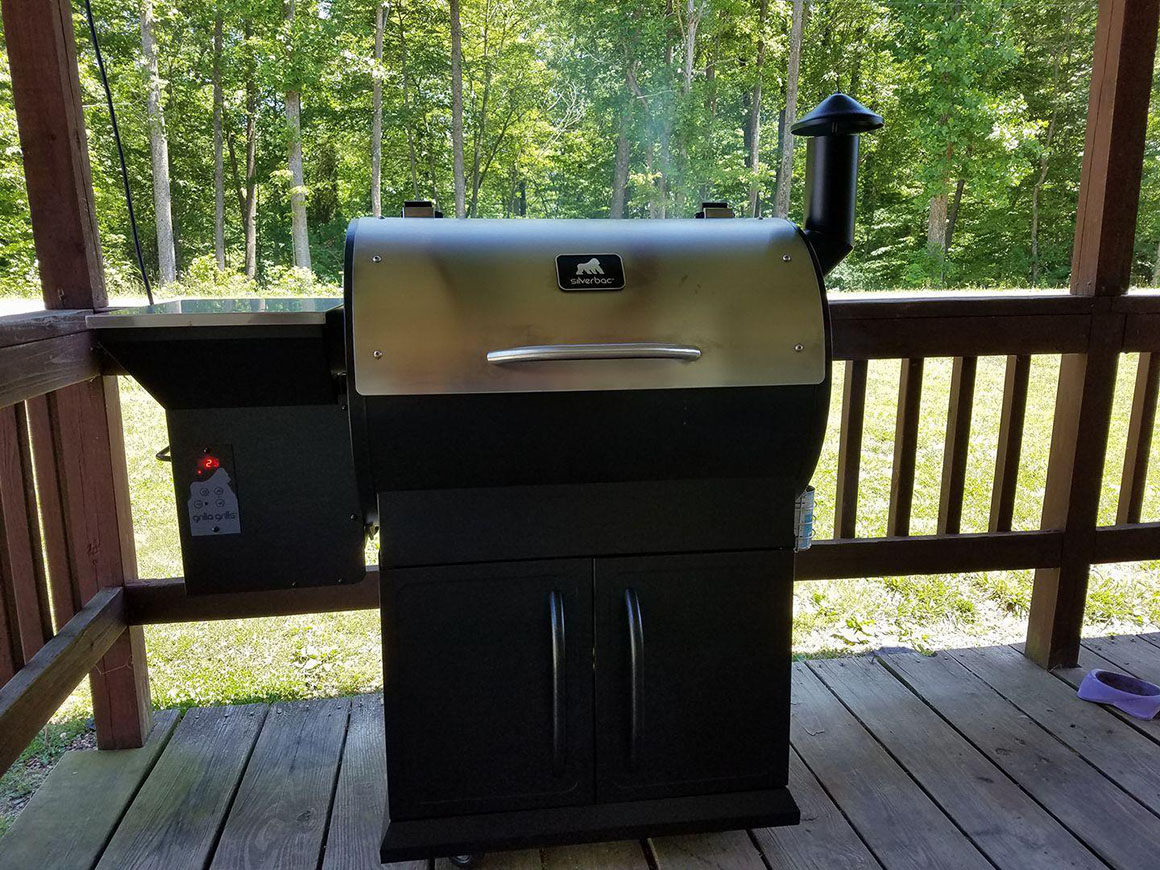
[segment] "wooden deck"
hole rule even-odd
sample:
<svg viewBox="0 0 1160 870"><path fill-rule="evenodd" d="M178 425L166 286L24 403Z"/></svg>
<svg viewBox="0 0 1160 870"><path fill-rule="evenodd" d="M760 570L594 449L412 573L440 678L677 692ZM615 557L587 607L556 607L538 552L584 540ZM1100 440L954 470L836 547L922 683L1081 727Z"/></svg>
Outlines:
<svg viewBox="0 0 1160 870"><path fill-rule="evenodd" d="M1160 720L1142 722L1076 699L1073 688L1089 667L1113 668L1160 683L1160 634L1086 641L1079 669L1046 673L1009 647L967 649L926 657L908 653L795 663L790 786L803 811L801 826L488 855L482 866L498 868L774 868L1083 868L1108 866L1133 870L1158 866L1160 851ZM384 794L381 702L375 695L349 699L199 709L158 714L149 745L139 750L66 754L0 845L0 870L97 867L101 870L212 868L374 868ZM431 868L425 860L395 867Z"/></svg>

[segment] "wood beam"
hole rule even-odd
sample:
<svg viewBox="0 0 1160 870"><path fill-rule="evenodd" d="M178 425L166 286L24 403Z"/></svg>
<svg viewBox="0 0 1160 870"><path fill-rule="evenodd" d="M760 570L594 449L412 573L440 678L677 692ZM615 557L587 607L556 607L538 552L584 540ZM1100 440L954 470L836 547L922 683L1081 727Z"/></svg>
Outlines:
<svg viewBox="0 0 1160 870"><path fill-rule="evenodd" d="M101 591L19 670L9 682L0 688L0 771L7 769L80 682L125 631L123 592L119 587Z"/></svg>
<svg viewBox="0 0 1160 870"><path fill-rule="evenodd" d="M132 624L154 624L288 615L370 609L379 607L379 576L377 568L372 566L362 581L351 584L188 596L183 578L176 578L131 582L124 586L127 604L127 620Z"/></svg>
<svg viewBox="0 0 1160 870"><path fill-rule="evenodd" d="M19 404L0 409L0 582L18 627L23 662L29 661L53 634L35 494L32 487L33 472L29 447L27 419L24 406Z"/></svg>
<svg viewBox="0 0 1160 870"><path fill-rule="evenodd" d="M1086 353L1066 353L1062 359L1041 527L1063 530L1060 564L1036 571L1025 654L1046 668L1077 664L1090 566L1095 555L1096 521L1118 359L1124 344L1125 315L1114 309L1111 298L1125 293L1129 285L1160 4L1157 0L1106 0L1100 4L1074 247L1071 291L1074 296L1095 297L1099 303L1093 311Z"/></svg>
<svg viewBox="0 0 1160 870"><path fill-rule="evenodd" d="M1098 564L1107 563L1150 560L1160 558L1160 522L1098 527L1095 534L1095 551L1093 561Z"/></svg>
<svg viewBox="0 0 1160 870"><path fill-rule="evenodd" d="M1056 531L1017 532L895 537L820 541L796 555L796 579L805 580L1034 568L1058 564L1063 533ZM372 565L359 583L330 586L188 596L182 577L128 583L123 587L126 600L126 620L131 624L156 624L373 609L379 606L379 570Z"/></svg>
<svg viewBox="0 0 1160 870"><path fill-rule="evenodd" d="M46 308L101 308L107 304L73 31L72 4L66 0L1 0L3 22L36 251Z"/></svg>
<svg viewBox="0 0 1160 870"><path fill-rule="evenodd" d="M868 372L868 363L864 360L851 360L846 362L843 395L837 479L834 532L836 538L852 538L856 537L857 509Z"/></svg>
<svg viewBox="0 0 1160 870"><path fill-rule="evenodd" d="M1140 522L1150 462L1152 435L1156 419L1158 395L1160 391L1160 354L1152 352L1140 353L1137 365L1137 372L1132 401L1117 512L1117 524L1128 524Z"/></svg>
<svg viewBox="0 0 1160 870"><path fill-rule="evenodd" d="M955 534L960 533L977 369L977 357L955 357L953 363L944 451L944 461L940 492L940 501L937 530L941 534Z"/></svg>
<svg viewBox="0 0 1160 870"><path fill-rule="evenodd" d="M86 317L93 312L86 310L47 310L0 316L0 349L8 347L87 331Z"/></svg>
<svg viewBox="0 0 1160 870"><path fill-rule="evenodd" d="M0 406L10 405L96 377L100 372L99 360L94 350L94 343L89 333L78 333L0 348Z"/></svg>
<svg viewBox="0 0 1160 870"><path fill-rule="evenodd" d="M796 555L795 578L801 580L852 578L1025 569L1058 564L1062 534L1054 531L979 533L944 536L933 535L821 541Z"/></svg>
<svg viewBox="0 0 1160 870"><path fill-rule="evenodd" d="M35 243L45 304L48 309L89 309L105 307L107 302L73 31L72 3L67 0L0 0ZM98 379L53 393L49 403L54 453L73 579L81 584L79 602L88 602L98 589L116 587L134 575L131 524L127 523L127 505L122 503L126 489L120 411L103 382ZM105 749L141 746L152 724L143 639L140 630L123 630L91 674L98 745Z"/></svg>
<svg viewBox="0 0 1160 870"><path fill-rule="evenodd" d="M1083 296L1120 296L1129 285L1136 229L1145 142L1160 5L1156 0L1101 0L1099 9L1073 252L1071 293Z"/></svg>
<svg viewBox="0 0 1160 870"><path fill-rule="evenodd" d="M992 532L1010 531L1012 526L1027 403L1031 365L1031 356L1021 355L1008 355L1002 398L1001 413L988 530Z"/></svg>
<svg viewBox="0 0 1160 870"><path fill-rule="evenodd" d="M903 537L909 534L914 487L920 416L924 362L922 358L901 359L900 381L896 422L892 474L887 524L887 535Z"/></svg>

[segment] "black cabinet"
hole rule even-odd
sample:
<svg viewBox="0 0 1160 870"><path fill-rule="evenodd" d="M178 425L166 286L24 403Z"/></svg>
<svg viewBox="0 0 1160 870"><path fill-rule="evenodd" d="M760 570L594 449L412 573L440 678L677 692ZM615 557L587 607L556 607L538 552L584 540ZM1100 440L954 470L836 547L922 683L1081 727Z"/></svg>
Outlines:
<svg viewBox="0 0 1160 870"><path fill-rule="evenodd" d="M387 570L382 579L388 818L382 854L385 861L420 856L429 847L461 852L480 842L513 847L563 837L587 839L784 824L798 818L787 785L793 554L790 550L472 564Z"/></svg>
<svg viewBox="0 0 1160 870"><path fill-rule="evenodd" d="M388 572L383 583L384 694L390 815L394 819L466 814L587 803L593 801L591 560L548 561L397 570Z"/></svg>
<svg viewBox="0 0 1160 870"><path fill-rule="evenodd" d="M792 553L784 550L749 553L659 556L595 560L597 800L619 801L774 788L787 782L790 637L792 598Z"/></svg>

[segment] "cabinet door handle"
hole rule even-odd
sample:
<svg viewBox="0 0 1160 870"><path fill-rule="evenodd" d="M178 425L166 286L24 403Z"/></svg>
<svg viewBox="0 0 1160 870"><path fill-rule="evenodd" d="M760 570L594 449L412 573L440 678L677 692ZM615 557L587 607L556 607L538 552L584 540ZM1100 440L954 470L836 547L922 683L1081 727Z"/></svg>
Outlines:
<svg viewBox="0 0 1160 870"><path fill-rule="evenodd" d="M557 776L563 775L565 764L565 714L566 692L565 681L566 659L564 611L563 598L559 591L553 590L549 596L549 609L552 645L552 717L553 739L553 773Z"/></svg>
<svg viewBox="0 0 1160 870"><path fill-rule="evenodd" d="M629 761L630 767L636 767L642 725L643 712L642 707L644 639L642 615L638 596L634 589L628 587L625 591L625 602L628 621L630 672L630 728Z"/></svg>

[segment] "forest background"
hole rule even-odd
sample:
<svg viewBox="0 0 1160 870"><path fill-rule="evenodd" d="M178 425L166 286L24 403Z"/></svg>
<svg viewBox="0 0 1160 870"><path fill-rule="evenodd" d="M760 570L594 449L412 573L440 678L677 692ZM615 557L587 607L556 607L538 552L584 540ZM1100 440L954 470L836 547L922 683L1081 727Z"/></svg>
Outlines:
<svg viewBox="0 0 1160 870"><path fill-rule="evenodd" d="M344 228L353 216L397 213L403 199L432 198L450 217L689 217L703 200L727 199L741 214L800 216L804 149L785 128L836 89L849 93L886 117L886 129L864 138L856 253L829 281L840 289L1065 286L1068 281L1097 4L1081 0L309 0L91 0L120 123L148 269L154 282L184 293L322 292L340 278ZM141 293L111 127L80 8L76 23L101 238L111 292L124 297ZM0 295L39 296L7 66L0 68ZM1160 109L1153 109L1136 252L1136 283L1160 284Z"/></svg>

